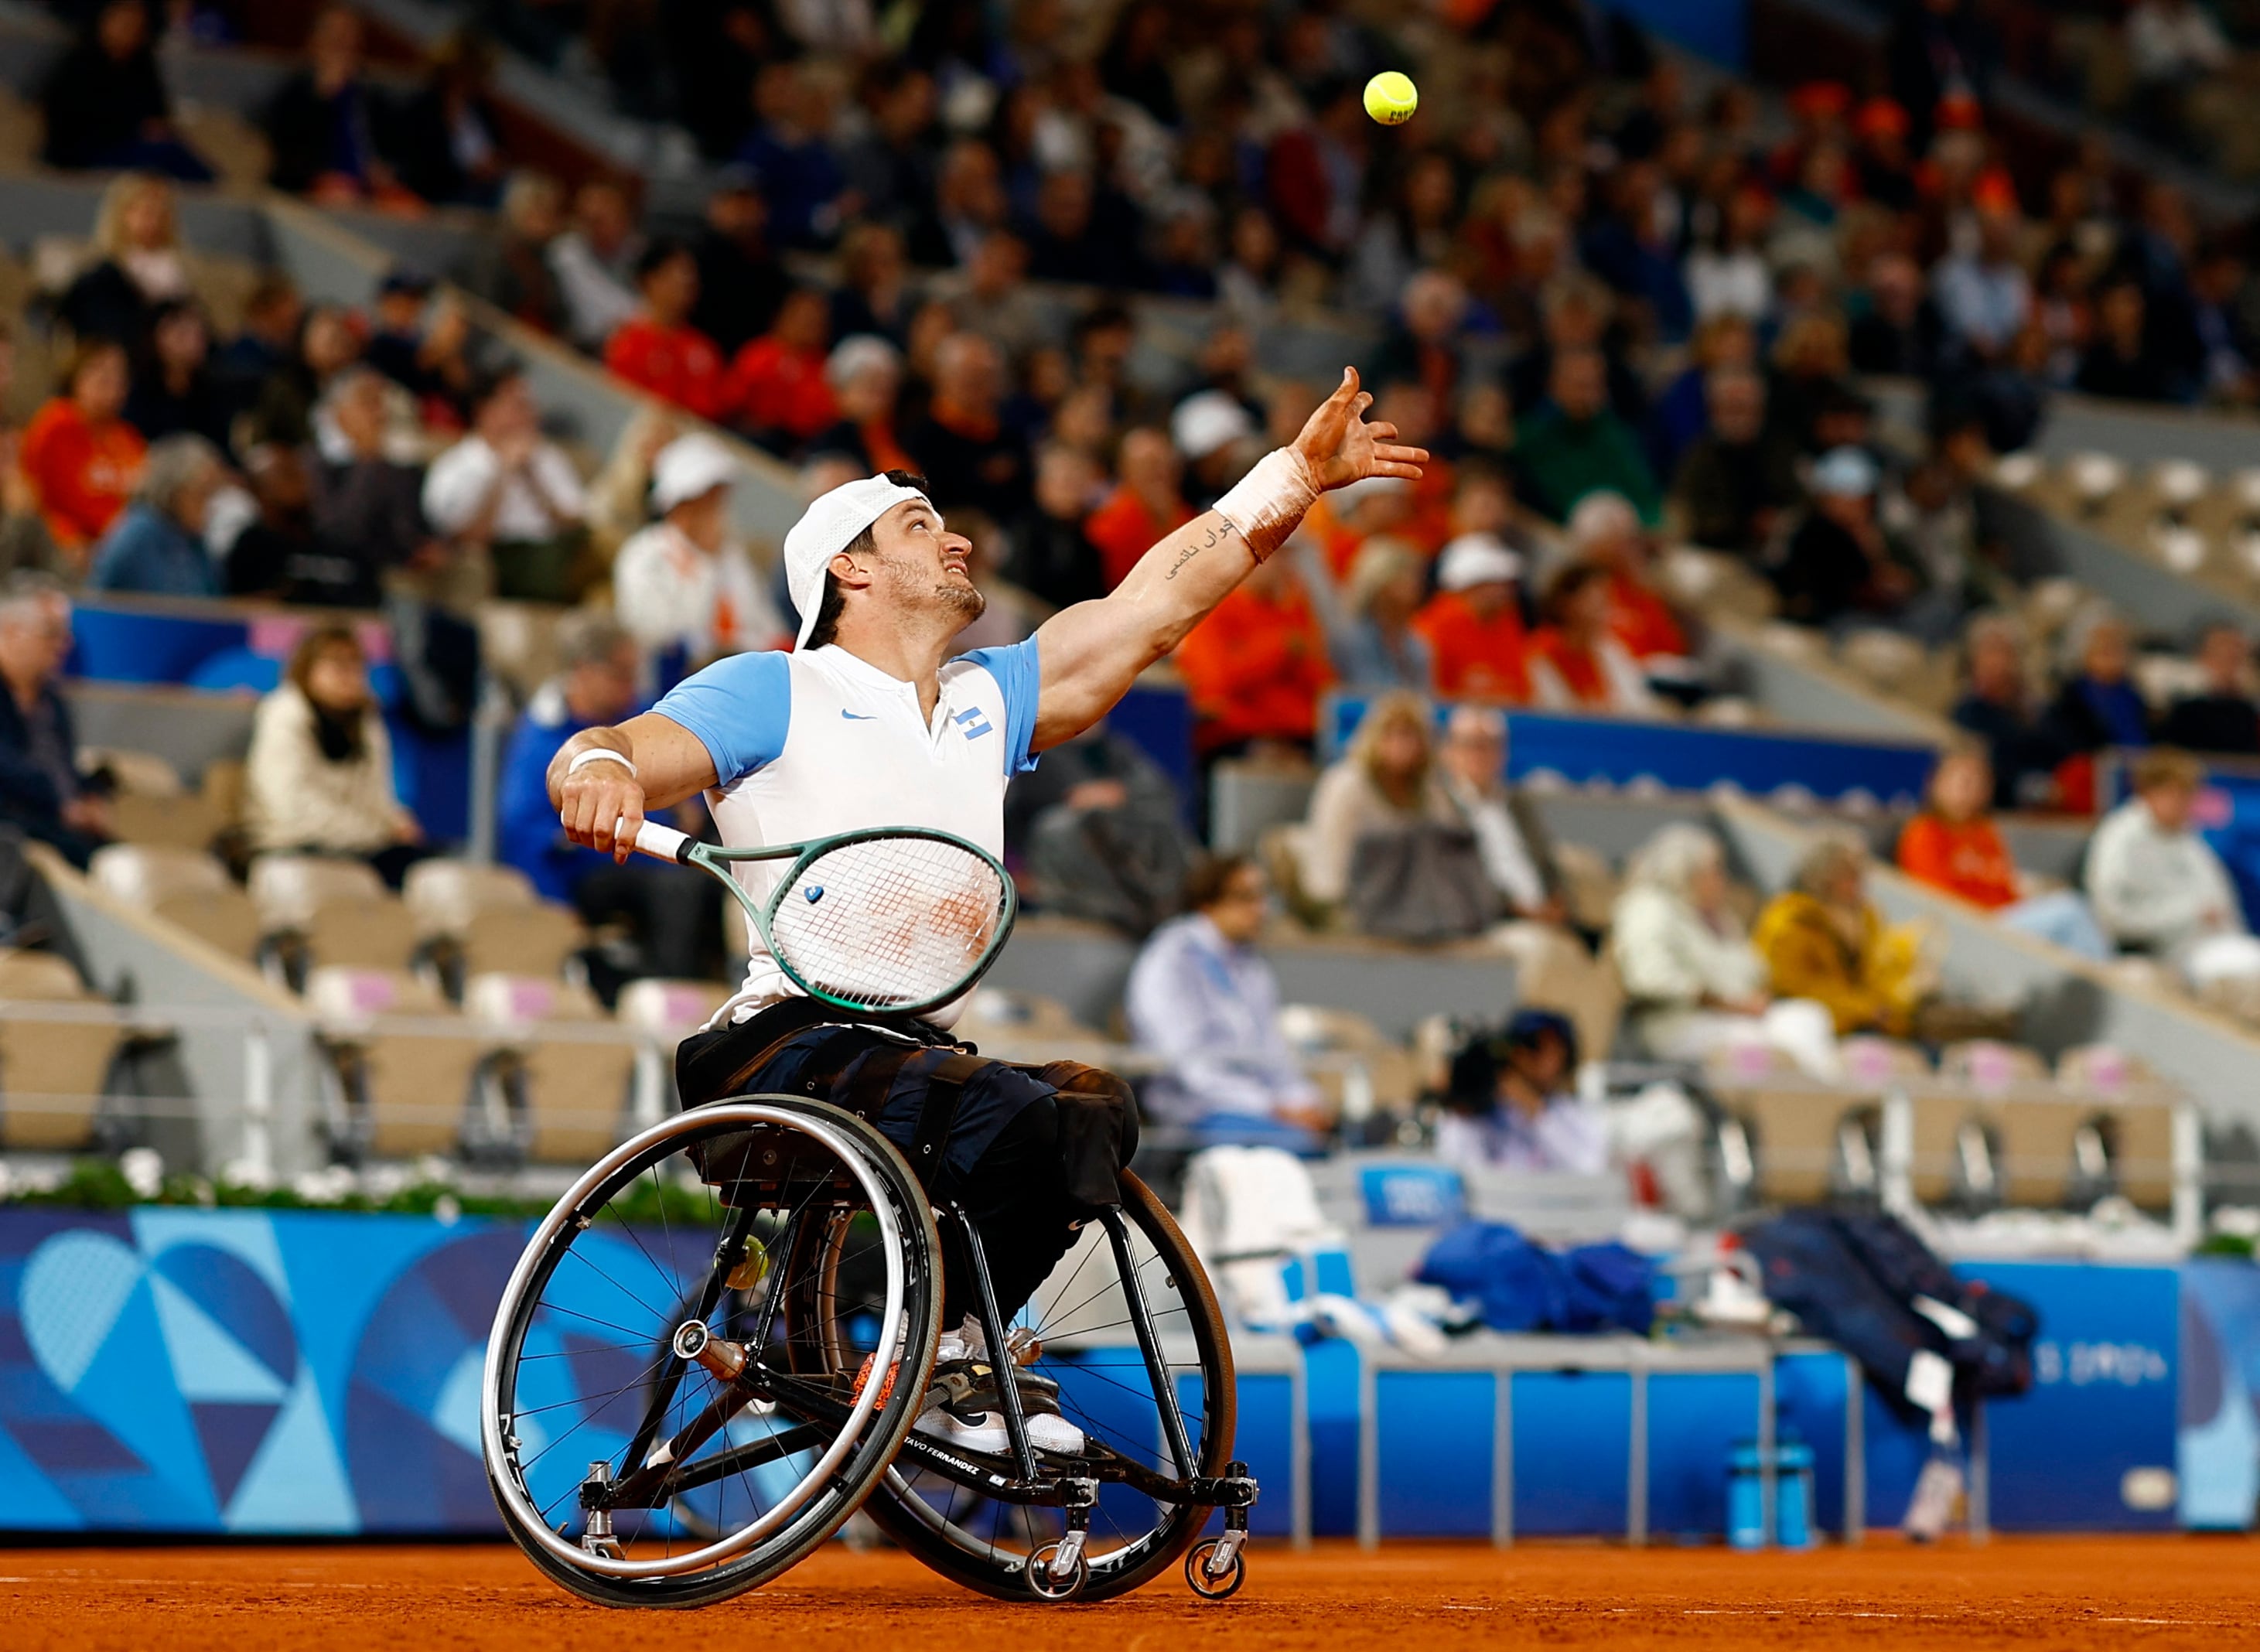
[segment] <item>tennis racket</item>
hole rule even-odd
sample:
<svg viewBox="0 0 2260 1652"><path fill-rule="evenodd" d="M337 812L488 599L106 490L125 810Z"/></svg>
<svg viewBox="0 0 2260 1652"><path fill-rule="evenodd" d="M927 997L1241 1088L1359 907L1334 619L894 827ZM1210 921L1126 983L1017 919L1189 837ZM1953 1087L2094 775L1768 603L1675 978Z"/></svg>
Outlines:
<svg viewBox="0 0 2260 1652"><path fill-rule="evenodd" d="M719 878L740 903L783 971L813 998L847 1010L920 1014L954 1000L981 978L1005 943L1017 915L1017 894L1009 874L994 856L954 834L925 828L869 828L798 843L749 847L714 847L647 819L634 839L635 850L657 858L702 868ZM730 869L736 862L791 862L764 902L749 893Z"/></svg>

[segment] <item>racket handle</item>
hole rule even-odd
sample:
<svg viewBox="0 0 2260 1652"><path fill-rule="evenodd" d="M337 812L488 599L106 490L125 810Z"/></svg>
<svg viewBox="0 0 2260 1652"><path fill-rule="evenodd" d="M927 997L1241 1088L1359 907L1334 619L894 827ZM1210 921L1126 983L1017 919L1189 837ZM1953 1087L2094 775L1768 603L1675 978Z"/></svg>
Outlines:
<svg viewBox="0 0 2260 1652"><path fill-rule="evenodd" d="M657 859L686 863L697 840L682 832L647 819L640 826L633 845L637 851Z"/></svg>

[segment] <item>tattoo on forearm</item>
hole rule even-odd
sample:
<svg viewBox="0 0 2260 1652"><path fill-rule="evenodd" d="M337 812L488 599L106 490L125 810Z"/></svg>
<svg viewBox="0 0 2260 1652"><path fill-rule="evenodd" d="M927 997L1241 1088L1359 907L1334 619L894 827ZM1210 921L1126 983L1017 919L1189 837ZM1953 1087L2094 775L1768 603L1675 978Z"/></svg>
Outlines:
<svg viewBox="0 0 2260 1652"><path fill-rule="evenodd" d="M1199 545L1188 545L1163 575L1164 579L1174 580L1179 571L1202 551L1212 547L1222 539L1229 537L1231 531L1227 528L1210 527Z"/></svg>

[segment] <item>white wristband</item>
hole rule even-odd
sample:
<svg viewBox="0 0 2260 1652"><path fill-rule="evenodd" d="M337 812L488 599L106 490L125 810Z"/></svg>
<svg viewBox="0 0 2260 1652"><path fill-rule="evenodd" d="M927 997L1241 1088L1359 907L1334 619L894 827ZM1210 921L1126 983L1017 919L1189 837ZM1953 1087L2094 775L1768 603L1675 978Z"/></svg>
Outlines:
<svg viewBox="0 0 2260 1652"><path fill-rule="evenodd" d="M639 777L637 767L628 756L613 749L599 747L587 749L577 754L569 761L567 772L569 776L590 763L599 761L606 761L618 763L625 767L632 778Z"/></svg>
<svg viewBox="0 0 2260 1652"><path fill-rule="evenodd" d="M1320 490L1306 462L1291 448L1276 448L1265 455L1215 504L1215 511L1240 533L1260 561L1269 557L1318 497Z"/></svg>

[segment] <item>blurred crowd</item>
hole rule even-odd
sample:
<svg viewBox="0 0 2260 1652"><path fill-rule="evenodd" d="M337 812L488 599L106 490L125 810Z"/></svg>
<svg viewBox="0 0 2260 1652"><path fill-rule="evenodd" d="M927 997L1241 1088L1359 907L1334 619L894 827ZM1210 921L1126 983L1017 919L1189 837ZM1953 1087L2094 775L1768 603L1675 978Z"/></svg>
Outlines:
<svg viewBox="0 0 2260 1652"><path fill-rule="evenodd" d="M2255 401L2256 290L2236 239L2202 232L2170 183L2125 196L2099 147L2036 187L2007 173L1985 128L1992 53L1963 0L1915 0L1898 21L1887 86L1801 85L1774 111L1742 84L1704 87L1627 26L1565 6L1455 4L1407 22L1355 7L940 0L903 14L790 1L651 8L495 0L480 22L518 51L604 72L626 108L679 118L720 171L697 222L648 221L629 181L560 182L509 154L482 34L457 35L412 85L371 78L355 14L330 7L311 19L307 61L266 111L278 186L329 203L494 208L460 268L396 270L364 308L310 304L279 275L258 281L234 336L216 336L164 178L201 175L170 119L143 0L110 0L50 88L49 159L115 169L86 262L38 320L63 348L51 399L0 440L0 564L46 579L0 610L33 688L15 697L40 831L82 858L102 836L98 791L56 767L54 592L258 596L413 616L414 669L468 706L470 671L449 640L490 598L579 609L505 762L503 840L547 895L629 922L661 951L697 891L568 853L547 827L540 772L558 742L720 654L785 645L795 619L783 590L733 524L740 436L794 468L807 494L883 468L922 473L992 597L969 647L1018 640L1055 608L1098 595L1297 428L1326 387L1266 368L1279 323L1333 325L1389 420L1437 456L1421 483L1371 482L1337 493L1177 651L1200 761L1312 757L1329 690L1369 699L1355 742L1319 779L1307 820L1253 862L1202 862L1172 784L1134 742L1105 729L1055 754L1014 792L1011 849L1035 898L1144 935L1172 962L1134 983L1129 1012L1179 1063L1175 1114L1261 1113L1290 1135L1313 1126L1313 1094L1276 1044L1249 944L1272 893L1305 922L1401 940L1498 945L1574 1014L1516 1048L1605 1035L1613 980L1648 1052L1684 1059L1750 1040L1818 1074L1852 1033L1945 1040L1992 1024L1954 1004L1863 903L1860 855L1838 844L1753 925L1732 905L1716 840L1668 833L1634 862L1613 904L1586 912L1505 776L1505 706L1671 718L1711 698L1701 622L1667 594L1661 551L1684 541L1733 559L1786 620L1837 635L1884 628L1965 661L1954 719L1972 735L1899 853L1908 871L2092 957L2140 948L2199 984L2255 969L2226 876L2189 850L2187 771L2163 753L2098 840L2085 896L2027 887L1989 824L1994 807L2092 807L2106 747L2260 751L2248 639L2215 626L2170 704L2132 685L2134 637L2110 614L2084 614L2043 661L1976 489L1997 455L2029 443L2056 390L2192 404ZM421 846L390 783L366 661L349 630L325 632L262 713L254 845L359 855L396 881ZM525 373L440 277L595 358L652 399L608 454L550 434ZM1862 379L1916 380L1926 418L1915 449L1885 440ZM1401 129L1370 123L1357 89L1391 66L1417 74L1422 111ZM1160 350L1144 321L1155 300L1212 303L1189 350Z"/></svg>

